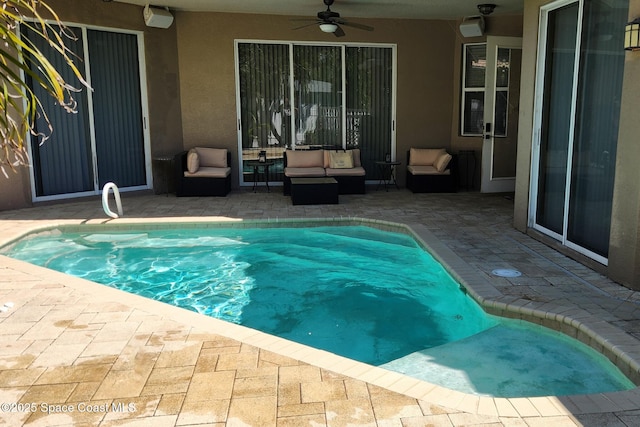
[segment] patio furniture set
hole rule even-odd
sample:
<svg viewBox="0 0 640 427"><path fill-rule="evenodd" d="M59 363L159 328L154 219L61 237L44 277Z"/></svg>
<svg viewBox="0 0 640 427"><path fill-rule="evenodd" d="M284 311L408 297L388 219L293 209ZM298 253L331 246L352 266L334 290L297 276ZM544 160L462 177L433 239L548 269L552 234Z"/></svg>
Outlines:
<svg viewBox="0 0 640 427"><path fill-rule="evenodd" d="M365 194L365 180L366 172L362 165L359 149L343 150L284 150L283 155L284 172L283 181L283 194L291 196L293 205L306 204L338 204L339 194ZM195 147L174 156L176 187L176 196L225 196L231 191L231 154L226 148ZM407 153L406 187L415 193L436 192L455 192L457 188L457 156L447 153L446 149L411 148ZM384 184L386 191L391 184L397 186L395 179L395 168L401 163L388 160L376 162L380 170L380 181L378 187ZM253 159L250 165L253 169L255 191L257 176L260 167L269 167L272 162L262 164Z"/></svg>

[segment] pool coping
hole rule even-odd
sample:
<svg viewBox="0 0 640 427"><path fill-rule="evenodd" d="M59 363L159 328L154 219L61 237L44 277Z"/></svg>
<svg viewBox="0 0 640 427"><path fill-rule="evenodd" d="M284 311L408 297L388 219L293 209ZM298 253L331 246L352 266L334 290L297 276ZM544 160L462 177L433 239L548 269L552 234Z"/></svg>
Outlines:
<svg viewBox="0 0 640 427"><path fill-rule="evenodd" d="M233 339L415 398L453 409L475 414L504 417L523 416L555 416L603 413L637 409L640 405L640 389L596 394L509 398L482 396L467 394L343 357L242 326L230 323L75 277L0 255L7 264L16 269L50 279L55 278L65 285L99 298L115 301ZM640 347L637 340L618 328L582 309L555 304L524 300L502 295L478 270L460 258L422 224L408 224L354 217L303 219L298 218L245 220L216 217L166 217L162 218L115 219L79 221L75 220L49 221L45 224L32 223L0 238L0 246L4 247L29 234L60 228L127 230L143 228L150 229L166 226L225 227L247 228L258 225L276 227L347 225L366 225L389 231L403 232L412 235L422 247L443 264L447 270L488 313L533 322L567 334L601 352L637 385L640 377Z"/></svg>

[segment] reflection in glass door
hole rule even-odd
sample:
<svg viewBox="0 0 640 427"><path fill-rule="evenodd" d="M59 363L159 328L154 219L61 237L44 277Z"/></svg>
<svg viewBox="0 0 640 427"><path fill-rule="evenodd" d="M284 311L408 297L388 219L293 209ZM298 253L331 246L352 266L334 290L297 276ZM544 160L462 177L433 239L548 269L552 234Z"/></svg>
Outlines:
<svg viewBox="0 0 640 427"><path fill-rule="evenodd" d="M534 228L559 240L565 245L587 255L603 264L607 263L619 117L624 66L623 33L618 29L623 28L628 16L628 1L611 2L604 0L582 0L578 1L558 1L542 8L538 68L545 71L537 80L534 132L534 155L532 167L532 195L530 217Z"/></svg>
<svg viewBox="0 0 640 427"><path fill-rule="evenodd" d="M285 42L277 43L250 42L237 42L238 122L239 145L241 152L241 184L253 183L253 168L246 166L248 161L257 159L261 151L265 151L268 160L275 164L269 168L269 182L282 180L283 168L282 159L284 149L361 148L361 161L369 180L375 179L377 171L375 161L383 159L386 153L394 154L394 49L389 46L365 46L302 44Z"/></svg>
<svg viewBox="0 0 640 427"><path fill-rule="evenodd" d="M296 148L319 147L342 147L342 112L343 108L342 89L343 85L342 48L337 46L318 46L302 45L293 47L294 58L295 132L294 144Z"/></svg>

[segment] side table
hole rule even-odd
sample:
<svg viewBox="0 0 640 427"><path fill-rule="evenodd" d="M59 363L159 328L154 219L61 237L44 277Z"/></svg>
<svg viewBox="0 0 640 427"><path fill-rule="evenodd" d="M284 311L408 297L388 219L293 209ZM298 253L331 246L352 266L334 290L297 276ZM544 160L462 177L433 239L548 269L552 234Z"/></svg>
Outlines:
<svg viewBox="0 0 640 427"><path fill-rule="evenodd" d="M166 155L159 155L153 157L153 161L155 161L159 163L161 171L160 175L164 177L164 183L166 187L166 195L168 198L169 192L169 184L173 169L172 167L174 159L174 156Z"/></svg>
<svg viewBox="0 0 640 427"><path fill-rule="evenodd" d="M269 167L275 163L272 161L261 162L257 160L250 160L245 163L249 166L253 168L253 192L256 192L257 185L258 179L260 173L260 169L262 166L262 172L267 190L270 193L269 181L269 177L268 175L269 171Z"/></svg>
<svg viewBox="0 0 640 427"><path fill-rule="evenodd" d="M398 190L399 188L395 176L395 170L397 166L401 164L401 162L391 161L375 161L378 166L380 174L380 179L377 187L375 188L378 189L382 185L384 185L385 190L388 191L388 187L393 183Z"/></svg>

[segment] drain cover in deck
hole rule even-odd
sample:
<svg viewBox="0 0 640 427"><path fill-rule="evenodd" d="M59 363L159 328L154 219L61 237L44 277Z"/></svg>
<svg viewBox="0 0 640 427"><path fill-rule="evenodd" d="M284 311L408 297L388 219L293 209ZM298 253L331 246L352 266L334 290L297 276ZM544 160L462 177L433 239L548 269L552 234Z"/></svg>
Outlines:
<svg viewBox="0 0 640 427"><path fill-rule="evenodd" d="M500 277L517 277L521 276L522 273L516 270L510 269L494 269L492 272L493 275Z"/></svg>

